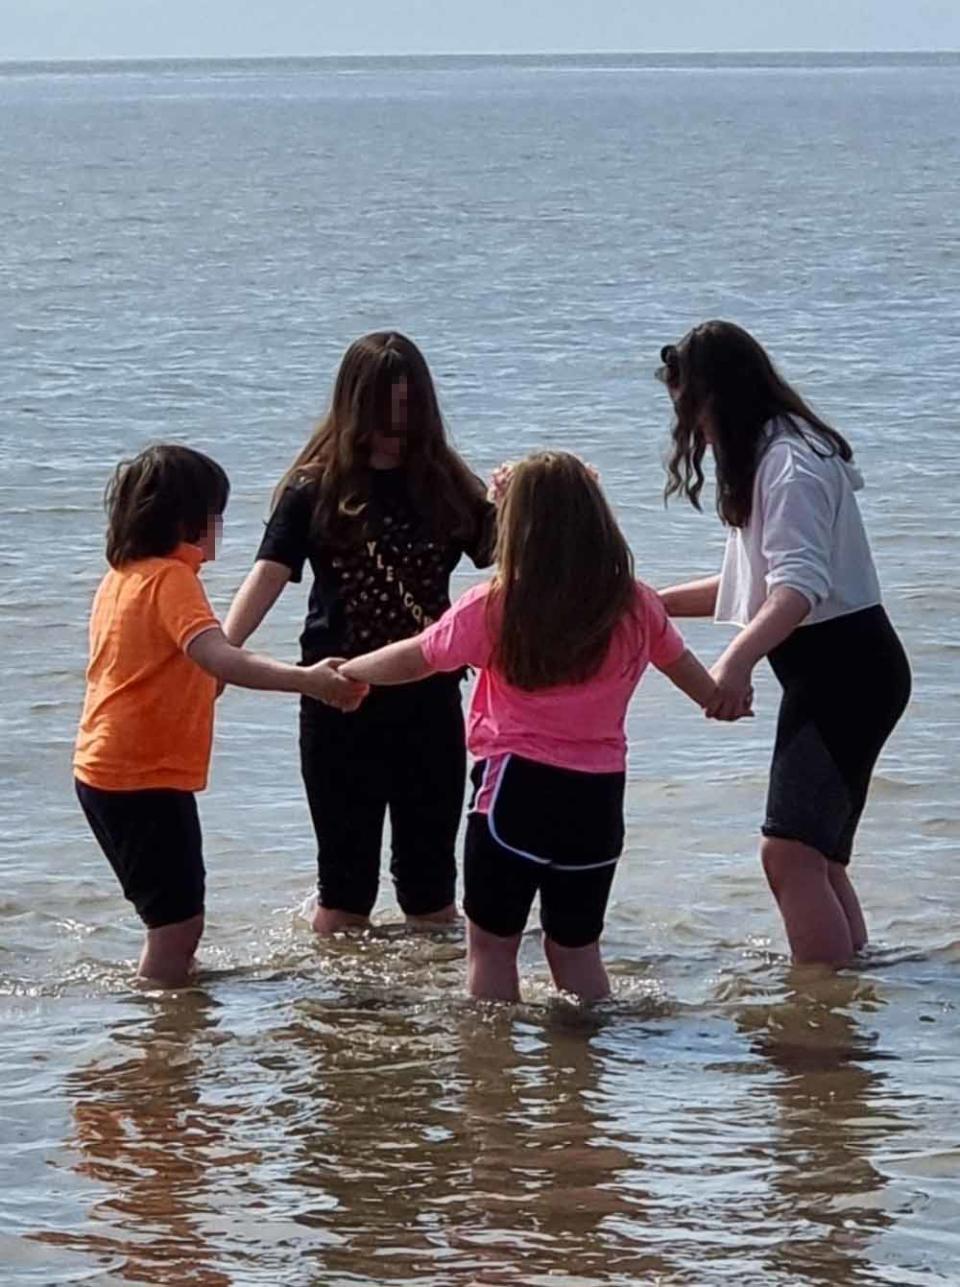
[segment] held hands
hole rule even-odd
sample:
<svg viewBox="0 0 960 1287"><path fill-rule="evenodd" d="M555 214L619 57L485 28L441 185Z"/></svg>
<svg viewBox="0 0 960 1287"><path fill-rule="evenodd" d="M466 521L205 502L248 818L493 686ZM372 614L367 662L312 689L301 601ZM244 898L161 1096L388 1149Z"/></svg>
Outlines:
<svg viewBox="0 0 960 1287"><path fill-rule="evenodd" d="M344 662L344 658L328 658L304 669L304 694L344 712L356 711L369 692L369 685L353 681L338 673L338 669Z"/></svg>
<svg viewBox="0 0 960 1287"><path fill-rule="evenodd" d="M722 656L711 669L710 674L716 685L715 693L704 708L706 717L728 722L753 716L753 703L752 668Z"/></svg>

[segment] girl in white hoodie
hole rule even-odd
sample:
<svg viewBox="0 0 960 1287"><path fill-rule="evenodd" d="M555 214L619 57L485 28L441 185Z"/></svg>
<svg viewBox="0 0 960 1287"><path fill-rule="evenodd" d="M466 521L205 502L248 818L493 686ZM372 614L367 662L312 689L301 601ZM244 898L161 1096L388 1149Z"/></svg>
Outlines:
<svg viewBox="0 0 960 1287"><path fill-rule="evenodd" d="M662 349L659 376L668 387L676 415L666 495L683 494L699 509L705 449L712 448L716 469L718 513L730 531L721 575L663 590L660 598L672 616L708 616L742 628L711 671L719 690L707 713L721 719L731 719L748 701L753 667L766 655L783 689L761 844L763 864L796 961L843 964L865 945L867 934L859 901L846 871L877 756L907 705L911 672L903 648L883 608L878 579L854 493L863 485L847 441L817 416L777 372L760 343L732 323L713 321L697 326L677 344Z"/></svg>

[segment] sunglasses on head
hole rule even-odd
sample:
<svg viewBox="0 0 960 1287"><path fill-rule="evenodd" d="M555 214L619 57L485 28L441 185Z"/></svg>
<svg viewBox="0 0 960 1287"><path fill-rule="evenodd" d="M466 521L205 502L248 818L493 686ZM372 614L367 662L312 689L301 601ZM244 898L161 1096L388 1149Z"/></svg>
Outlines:
<svg viewBox="0 0 960 1287"><path fill-rule="evenodd" d="M679 383L680 367L679 355L676 345L664 345L660 351L661 366L656 372L657 378L667 385Z"/></svg>

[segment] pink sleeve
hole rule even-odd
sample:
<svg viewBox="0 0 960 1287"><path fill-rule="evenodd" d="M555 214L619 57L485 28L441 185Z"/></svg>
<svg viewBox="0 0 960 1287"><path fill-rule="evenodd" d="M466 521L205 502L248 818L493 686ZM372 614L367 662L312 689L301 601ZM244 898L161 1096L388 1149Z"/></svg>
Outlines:
<svg viewBox="0 0 960 1287"><path fill-rule="evenodd" d="M488 664L491 646L486 617L488 584L484 584L467 591L440 618L417 637L425 662L435 671L456 671L466 666L483 667Z"/></svg>
<svg viewBox="0 0 960 1287"><path fill-rule="evenodd" d="M651 588L643 586L643 592L646 609L646 623L650 662L659 669L669 666L678 660L687 648L683 637L668 615L658 595Z"/></svg>

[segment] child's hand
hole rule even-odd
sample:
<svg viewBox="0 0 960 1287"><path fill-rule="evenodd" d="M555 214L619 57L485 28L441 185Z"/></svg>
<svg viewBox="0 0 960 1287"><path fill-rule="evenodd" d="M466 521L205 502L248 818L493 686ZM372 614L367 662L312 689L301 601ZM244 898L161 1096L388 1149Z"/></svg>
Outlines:
<svg viewBox="0 0 960 1287"><path fill-rule="evenodd" d="M754 692L752 684L752 669L738 665L735 661L722 658L711 669L710 674L716 685L715 693L705 708L705 714L710 718L731 722L753 714L752 706Z"/></svg>
<svg viewBox="0 0 960 1287"><path fill-rule="evenodd" d="M515 462L507 461L498 466L492 473L487 495L489 500L495 505L499 505L502 501L506 492L512 474L515 467Z"/></svg>
<svg viewBox="0 0 960 1287"><path fill-rule="evenodd" d="M338 666L344 663L342 658L328 658L304 669L305 682L304 691L306 695L345 712L355 712L369 692L369 686L351 680L338 674Z"/></svg>

